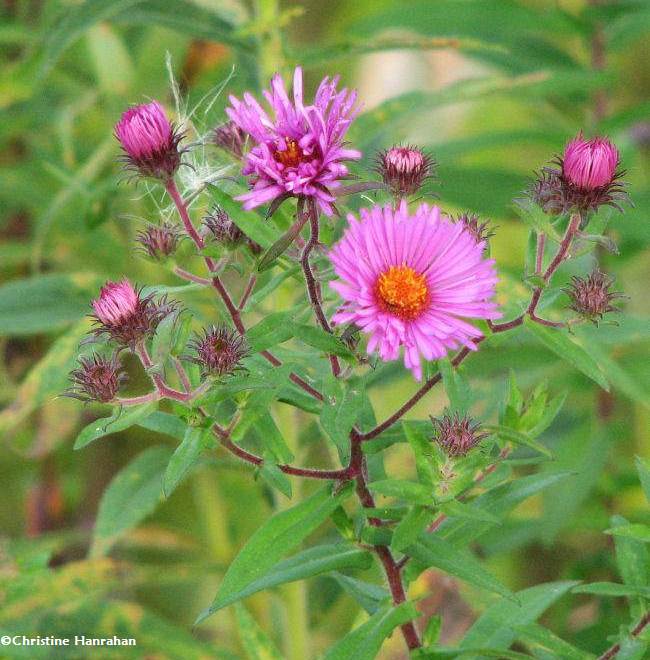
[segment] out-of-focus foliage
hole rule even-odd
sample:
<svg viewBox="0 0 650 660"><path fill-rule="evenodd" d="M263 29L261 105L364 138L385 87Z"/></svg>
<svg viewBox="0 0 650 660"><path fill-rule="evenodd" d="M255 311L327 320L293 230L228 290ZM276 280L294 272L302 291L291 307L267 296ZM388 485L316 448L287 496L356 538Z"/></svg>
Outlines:
<svg viewBox="0 0 650 660"><path fill-rule="evenodd" d="M649 477L650 447L649 305L646 288L650 275L650 5L642 0L599 2L539 0L368 0L317 2L210 0L5 0L0 11L0 424L3 503L0 507L0 634L137 637L138 647L110 657L228 658L403 657L403 645L394 628L420 614L433 657L481 657L480 649L498 649L499 657L590 658L622 638L621 658L643 658L648 643L625 634L648 608ZM367 444L374 494L402 500L390 544L416 558L408 567L412 603L388 609L380 574L366 551L352 544L362 520L348 518L345 490L332 498L267 466L254 481L250 469L215 449L176 407L136 409L111 416L111 410L59 398L88 328L88 302L103 281L123 277L170 292L206 324L226 316L211 294L135 254L132 239L142 223L170 213L159 189L123 184L112 127L126 104L156 97L192 120L200 133L223 121L227 95L261 87L276 68L286 72L295 62L305 65L308 82L338 71L367 105L351 130L350 141L365 153L355 171L366 176L377 151L401 140L428 148L439 164L435 191L447 213L469 210L491 217L497 232L490 245L500 271L500 298L507 319L517 314L531 295L521 272L532 273L532 234L540 218L520 215L512 204L533 174L579 131L608 134L620 148L634 206L623 215L601 211L593 221L582 253L562 267L558 281L588 270L596 259L628 296L615 325L578 326L571 337L528 323L508 336L495 336L456 373L443 366L444 388L429 395L402 424ZM257 432L275 461L324 466L346 460L346 435L357 419L368 425L370 404L382 420L415 390L411 379L392 366L376 370L363 390L331 391L341 406L321 409L289 392L287 371L251 363L259 386L247 400L247 424L237 441ZM420 491L405 486L415 477L427 484L423 418L447 407L471 410L518 450L482 482L480 495L468 503L450 501L443 533L422 540L421 532L431 521ZM294 269L264 271L245 311L253 310L251 340L254 351L285 342L284 361L318 359L324 350L348 351L307 325L308 306L295 292ZM245 213L219 188L212 195L255 241L268 248L291 222L288 213L267 222L257 213ZM181 176L186 191L203 189L217 163L222 176L236 176L236 167L209 145L195 147ZM127 360L132 395L144 392L149 379ZM3 648L2 657L53 657L44 649ZM556 311L569 304L559 286L543 296ZM220 612L191 628L208 603ZM210 405L220 405L237 386L212 394ZM167 61L181 87L172 96Z"/></svg>

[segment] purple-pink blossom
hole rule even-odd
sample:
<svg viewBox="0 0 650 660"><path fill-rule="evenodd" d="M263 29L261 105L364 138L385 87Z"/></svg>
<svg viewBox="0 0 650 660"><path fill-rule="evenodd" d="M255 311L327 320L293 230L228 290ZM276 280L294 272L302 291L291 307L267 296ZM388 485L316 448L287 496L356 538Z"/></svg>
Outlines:
<svg viewBox="0 0 650 660"><path fill-rule="evenodd" d="M619 164L619 153L617 148L606 138L600 136L586 141L580 133L576 138L569 143L565 149L562 161L562 171L565 178L579 189L590 191L610 185L616 176L616 171Z"/></svg>
<svg viewBox="0 0 650 660"><path fill-rule="evenodd" d="M438 207L421 204L414 214L410 214L406 202L402 201L396 211L390 206L361 209L359 221L353 214L348 215L349 227L328 255L339 278L329 284L345 301L332 319L336 324L353 323L369 336L367 352L372 355L376 350L383 361L397 360L403 346L405 367L411 370L417 380L422 378L421 356L428 360L442 358L448 351L464 346L474 351L477 346L473 340L482 336L481 331L463 319L472 318L495 319L501 316L493 299L497 277L494 260L484 258L485 240L477 241L462 223L454 223L441 217Z"/></svg>
<svg viewBox="0 0 650 660"><path fill-rule="evenodd" d="M138 294L128 280L125 279L120 282L108 282L101 288L99 298L93 301L92 305L98 320L103 324L109 326L114 326L118 325L126 319L136 313L138 306Z"/></svg>
<svg viewBox="0 0 650 660"><path fill-rule="evenodd" d="M289 98L281 77L277 75L272 79L270 91L263 92L273 114L272 118L250 93L245 93L242 101L233 96L229 97L231 105L226 111L229 117L241 130L250 135L253 146L248 153L242 173L250 178L251 190L237 198L244 203L244 208L251 209L286 195L313 199L324 214L333 215L334 191L349 171L343 161L361 158L360 152L345 146L344 137L357 112L355 106L356 92L345 89L337 90L339 78L324 78L318 88L312 105L305 105L303 98L303 83L302 68L296 67L293 80L293 99Z"/></svg>
<svg viewBox="0 0 650 660"><path fill-rule="evenodd" d="M180 154L178 148L178 143L182 136L175 131L162 106L159 102L155 100L149 103L133 106L124 112L115 127L115 136L119 141L125 153L126 160L131 167L145 176L150 176L167 179L173 176L180 163Z"/></svg>

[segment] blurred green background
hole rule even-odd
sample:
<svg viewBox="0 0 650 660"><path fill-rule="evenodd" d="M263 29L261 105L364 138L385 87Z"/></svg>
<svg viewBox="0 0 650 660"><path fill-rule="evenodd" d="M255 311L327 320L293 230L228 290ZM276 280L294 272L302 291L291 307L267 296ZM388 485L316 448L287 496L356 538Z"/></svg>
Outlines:
<svg viewBox="0 0 650 660"><path fill-rule="evenodd" d="M407 141L429 149L439 164L435 191L445 211L472 210L492 219L497 229L491 246L502 276L500 298L511 314L529 294L521 276L528 256L527 229L511 206L535 170L551 159L578 130L609 135L620 148L634 207L611 217L608 230L621 254L598 250L600 266L616 277L616 288L629 296L615 325L580 329L579 336L604 367L614 387L608 394L518 331L504 349L495 342L468 361L464 372L483 401L476 413L488 417L503 395L510 368L525 391L546 377L553 392L569 391L563 413L543 439L557 455L552 469L575 471L575 477L527 502L506 525L482 539L478 551L512 589L555 579L618 581L610 537L602 534L614 512L637 522L650 522L634 468L634 456L650 454L650 303L647 293L650 271L650 7L647 1L594 2L550 0L305 0L297 2L218 0L2 0L0 11L0 471L3 487L0 515L0 631L134 636L139 645L132 658L249 657L238 634L243 624L233 612L222 612L192 632L192 621L211 600L228 561L270 511L284 505L244 467L219 454L209 460L141 526L124 537L109 558L87 560L86 554L98 503L113 475L146 446L173 440L139 428L110 436L75 454L71 446L80 428L107 410L59 398L87 327L88 302L103 281L125 275L142 284L177 284L170 273L136 255L132 239L144 220L155 220L162 195L122 183L112 127L126 105L156 97L175 110L165 61L168 53L187 110L200 103L192 119L202 136L223 120L227 94L259 89L273 72L302 62L310 90L324 74L341 73L344 84L358 88L365 112L352 128L350 140L365 153L357 172L368 175L376 150ZM335 581L325 576L249 599L246 606L288 659L314 657L349 629L360 610ZM628 616L624 599L573 595L546 614L546 625L577 645L597 653ZM423 612L444 615L443 642L453 644L485 605L485 596L431 570L412 587L411 596L430 594L419 605ZM313 425L278 412L279 422L305 464L327 465L332 457L315 439ZM408 377L381 384L371 395L381 418L416 389ZM186 186L224 164L222 155L210 146L198 148L197 171L185 170ZM211 296L198 294L183 302L202 318L216 320ZM395 448L386 454L386 468L398 474L410 470L408 453ZM410 416L438 414L447 402L443 393L432 394ZM583 256L561 270L559 280L590 269L594 256ZM384 647L382 658L402 658L402 644L397 635ZM130 367L132 391L147 387L142 375Z"/></svg>

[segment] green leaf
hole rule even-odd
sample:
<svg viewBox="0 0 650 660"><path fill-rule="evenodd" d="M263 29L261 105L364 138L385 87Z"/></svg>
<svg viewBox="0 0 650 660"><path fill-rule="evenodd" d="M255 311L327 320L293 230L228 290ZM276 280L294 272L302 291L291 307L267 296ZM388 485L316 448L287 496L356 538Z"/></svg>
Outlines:
<svg viewBox="0 0 650 660"><path fill-rule="evenodd" d="M422 640L425 647L436 644L440 635L442 627L442 617L439 615L432 615L427 623Z"/></svg>
<svg viewBox="0 0 650 660"><path fill-rule="evenodd" d="M256 352L260 352L276 345L284 342L293 337L294 333L295 314L292 312L277 312L267 316L257 324L249 329L246 336L252 351Z"/></svg>
<svg viewBox="0 0 650 660"><path fill-rule="evenodd" d="M296 324L293 329L295 337L312 347L329 354L332 354L353 360L354 356L338 337L317 327L304 324Z"/></svg>
<svg viewBox="0 0 650 660"><path fill-rule="evenodd" d="M513 628L513 622L517 625L524 625L535 622L538 617L549 607L578 583L574 581L561 581L542 584L517 592L514 599L502 598L490 606L471 627L460 644L460 649L468 649L480 647L486 647L505 650L515 641L517 634Z"/></svg>
<svg viewBox="0 0 650 660"><path fill-rule="evenodd" d="M257 622L240 602L235 605L235 614L238 626L239 635L247 658L250 660L283 660L282 656L272 641L260 627Z"/></svg>
<svg viewBox="0 0 650 660"><path fill-rule="evenodd" d="M300 233L301 230L308 218L306 214L303 221L294 223L291 228L269 247L259 260L257 267L258 272L262 272L272 267L276 261L289 247Z"/></svg>
<svg viewBox="0 0 650 660"><path fill-rule="evenodd" d="M214 601L211 606L198 617L197 624L232 601L233 597L267 575L280 558L298 546L310 534L327 519L349 493L349 489L343 489L333 496L327 486L293 507L278 513L268 520L255 532L230 565L220 585Z"/></svg>
<svg viewBox="0 0 650 660"><path fill-rule="evenodd" d="M578 585L572 589L572 593L581 593L613 597L642 596L640 597L650 598L650 586L638 586L615 583L607 582L596 582L591 584Z"/></svg>
<svg viewBox="0 0 650 660"><path fill-rule="evenodd" d="M390 602L390 593L383 587L338 573L334 572L332 576L343 589L347 593L367 612L372 615L380 609L381 605Z"/></svg>
<svg viewBox="0 0 650 660"><path fill-rule="evenodd" d="M163 494L168 498L198 460L203 450L209 447L212 441L212 434L209 429L194 427L187 427L184 438L181 443L174 452L166 468L163 479Z"/></svg>
<svg viewBox="0 0 650 660"><path fill-rule="evenodd" d="M367 551L356 548L350 545L340 543L317 546L298 553L290 558L274 566L268 573L248 584L241 591L233 593L223 601L220 607L225 607L237 601L244 599L257 592L273 588L283 584L305 579L333 571L348 569L368 569L372 564L372 557Z"/></svg>
<svg viewBox="0 0 650 660"><path fill-rule="evenodd" d="M86 37L86 43L95 72L100 91L110 95L123 97L128 94L133 83L134 77L134 67L128 50L123 40L110 25L104 23L89 28Z"/></svg>
<svg viewBox="0 0 650 660"><path fill-rule="evenodd" d="M105 556L117 540L126 532L133 528L154 511L161 500L162 476L167 466L170 456L169 448L161 446L154 446L142 452L115 476L102 496L97 516L90 556L95 557Z"/></svg>
<svg viewBox="0 0 650 660"><path fill-rule="evenodd" d="M641 485L647 500L650 502L650 460L637 456L635 458L635 462Z"/></svg>
<svg viewBox="0 0 650 660"><path fill-rule="evenodd" d="M357 660L374 660L382 646L383 642L392 632L395 628L417 617L418 613L414 605L407 602L396 607L382 608L372 615L369 620L349 633L325 653L323 660L349 660L353 658Z"/></svg>
<svg viewBox="0 0 650 660"><path fill-rule="evenodd" d="M434 497L430 488L421 484L399 479L387 479L369 483L369 488L372 492L406 501L415 504L430 506L434 505Z"/></svg>
<svg viewBox="0 0 650 660"><path fill-rule="evenodd" d="M436 473L432 458L432 444L430 440L426 438L420 428L409 422L402 422L404 433L414 454L417 473L419 481L423 484L433 489L436 482Z"/></svg>
<svg viewBox="0 0 650 660"><path fill-rule="evenodd" d="M487 431L495 434L506 440L508 440L518 444L526 446L550 458L554 455L545 447L533 439L527 434L505 426L497 425L485 425L483 428Z"/></svg>
<svg viewBox="0 0 650 660"><path fill-rule="evenodd" d="M634 587L646 587L649 581L648 577L650 566L650 554L645 544L637 539L624 536L614 535L614 539L616 551L616 561L621 577L626 585ZM646 600L641 597L630 599L630 606L633 617L638 618L646 611ZM610 523L612 529L628 526L628 521L621 516L616 515L611 518Z"/></svg>
<svg viewBox="0 0 650 660"><path fill-rule="evenodd" d="M440 505L439 508L441 512L450 517L472 520L480 522L486 522L497 525L501 525L501 520L489 512L477 506L474 506L460 502L457 500L451 500Z"/></svg>
<svg viewBox="0 0 650 660"><path fill-rule="evenodd" d="M420 506L413 506L395 528L392 539L391 544L392 549L396 552L401 552L413 543L424 530L432 520L434 516L430 509Z"/></svg>
<svg viewBox="0 0 650 660"><path fill-rule="evenodd" d="M523 501L541 491L570 476L570 472L563 473L539 474L527 476L498 486L474 499L468 506L475 507L493 514L502 517ZM458 545L466 545L479 537L493 526L493 523L464 520L451 520L444 523L439 532L447 539Z"/></svg>
<svg viewBox="0 0 650 660"><path fill-rule="evenodd" d="M272 488L276 489L288 498L291 499L292 495L292 488L290 480L288 478L275 463L265 460L257 474Z"/></svg>
<svg viewBox="0 0 650 660"><path fill-rule="evenodd" d="M83 448L94 441L102 437L125 430L147 418L157 408L158 402L154 401L125 408L116 408L114 412L110 417L97 420L87 425L79 434L74 445L74 449L78 450Z"/></svg>
<svg viewBox="0 0 650 660"><path fill-rule="evenodd" d="M145 429L158 433L169 436L178 440L182 441L185 436L188 427L184 421L172 414L159 411L155 411L137 423L137 425Z"/></svg>
<svg viewBox="0 0 650 660"><path fill-rule="evenodd" d="M350 458L350 432L357 421L363 399L363 386L361 382L352 380L343 385L337 384L336 402L325 402L321 408L319 420L323 428L336 447L342 464L347 464Z"/></svg>
<svg viewBox="0 0 650 660"><path fill-rule="evenodd" d="M605 376L596 362L583 347L572 341L564 330L548 328L537 323L526 317L524 321L525 326L531 334L537 338L540 342L564 361L569 363L599 385L603 389L609 392L609 385Z"/></svg>
<svg viewBox="0 0 650 660"><path fill-rule="evenodd" d="M247 310L269 299L269 297L286 279L295 275L300 269L300 264L295 264L295 265L279 273L272 278L252 295L246 303L244 310Z"/></svg>
<svg viewBox="0 0 650 660"><path fill-rule="evenodd" d="M0 335L16 336L52 332L82 318L90 313L89 301L99 287L101 280L96 275L89 273L73 273L69 274L52 274L11 281L0 286Z"/></svg>
<svg viewBox="0 0 650 660"><path fill-rule="evenodd" d="M546 628L538 624L532 623L524 625L513 625L514 629L517 631L519 640L524 643L534 652L538 649L554 654L555 656L564 660L588 660L595 657L594 655L575 647L563 640Z"/></svg>
<svg viewBox="0 0 650 660"><path fill-rule="evenodd" d="M528 430L528 436L532 438L536 438L549 428L561 410L566 399L567 393L565 392L557 396L547 403L539 420L533 427Z"/></svg>
<svg viewBox="0 0 650 660"><path fill-rule="evenodd" d="M452 366L451 361L447 358L439 360L438 364L442 377L444 388L450 403L449 408L449 412L462 414L467 412L471 402L471 398L468 385L457 370Z"/></svg>
<svg viewBox="0 0 650 660"><path fill-rule="evenodd" d="M604 533L616 536L620 536L635 539L646 543L650 542L650 527L642 524L630 524L626 525L622 525L618 527L606 530Z"/></svg>
<svg viewBox="0 0 650 660"><path fill-rule="evenodd" d="M154 365L162 369L170 355L173 344L173 339L174 331L178 318L178 314L169 314L158 324L152 343L151 357Z"/></svg>
<svg viewBox="0 0 650 660"><path fill-rule="evenodd" d="M473 585L505 596L512 597L512 593L484 568L481 562L469 552L450 543L436 534L425 533L420 535L418 541L406 549L406 554L412 557L420 564L427 567L434 566Z"/></svg>

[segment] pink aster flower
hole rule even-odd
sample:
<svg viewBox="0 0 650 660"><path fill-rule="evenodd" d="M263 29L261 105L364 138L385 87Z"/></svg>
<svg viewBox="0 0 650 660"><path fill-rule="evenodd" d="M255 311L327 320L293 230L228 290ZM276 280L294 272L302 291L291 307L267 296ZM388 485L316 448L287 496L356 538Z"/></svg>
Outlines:
<svg viewBox="0 0 650 660"><path fill-rule="evenodd" d="M562 169L564 177L579 189L590 191L610 185L616 176L616 171L619 164L619 153L615 146L605 137L596 137L586 141L580 133L576 138L569 143L565 149L562 161Z"/></svg>
<svg viewBox="0 0 650 660"><path fill-rule="evenodd" d="M264 95L273 112L273 120L252 95L246 92L242 101L233 96L229 97L232 106L226 110L229 117L241 130L250 135L250 141L253 145L246 158L243 174L251 177L251 191L237 198L244 203L244 208L251 209L282 197L291 196L312 198L324 214L332 215L334 211L332 204L335 198L331 191L341 185L339 181L349 173L343 161L361 158L361 152L344 147L344 136L356 114L355 108L356 92L345 89L337 91L338 77L323 79L317 91L312 105L304 105L302 69L297 67L294 74L293 87L293 99L289 98L281 77L277 75L272 79L270 91L265 91Z"/></svg>
<svg viewBox="0 0 650 660"><path fill-rule="evenodd" d="M131 107L123 113L120 120L115 127L115 136L119 141L125 153L125 159L128 165L144 176L167 179L172 177L180 165L180 155L178 144L182 137L174 128L161 105L157 100L150 103Z"/></svg>
<svg viewBox="0 0 650 660"><path fill-rule="evenodd" d="M493 300L497 278L494 260L484 258L485 240L477 241L462 223L454 223L441 217L438 207L422 204L412 216L404 202L395 211L389 206L360 210L361 220L349 214L349 228L328 255L340 280L329 284L344 300L344 304L333 317L334 324L353 323L369 335L367 350L369 354L377 350L382 361L390 361L399 358L400 347L404 347L404 363L418 381L422 379L421 356L430 361L442 357L449 351L464 346L472 350L478 348L473 340L483 334L464 318L494 319L501 317Z"/></svg>

